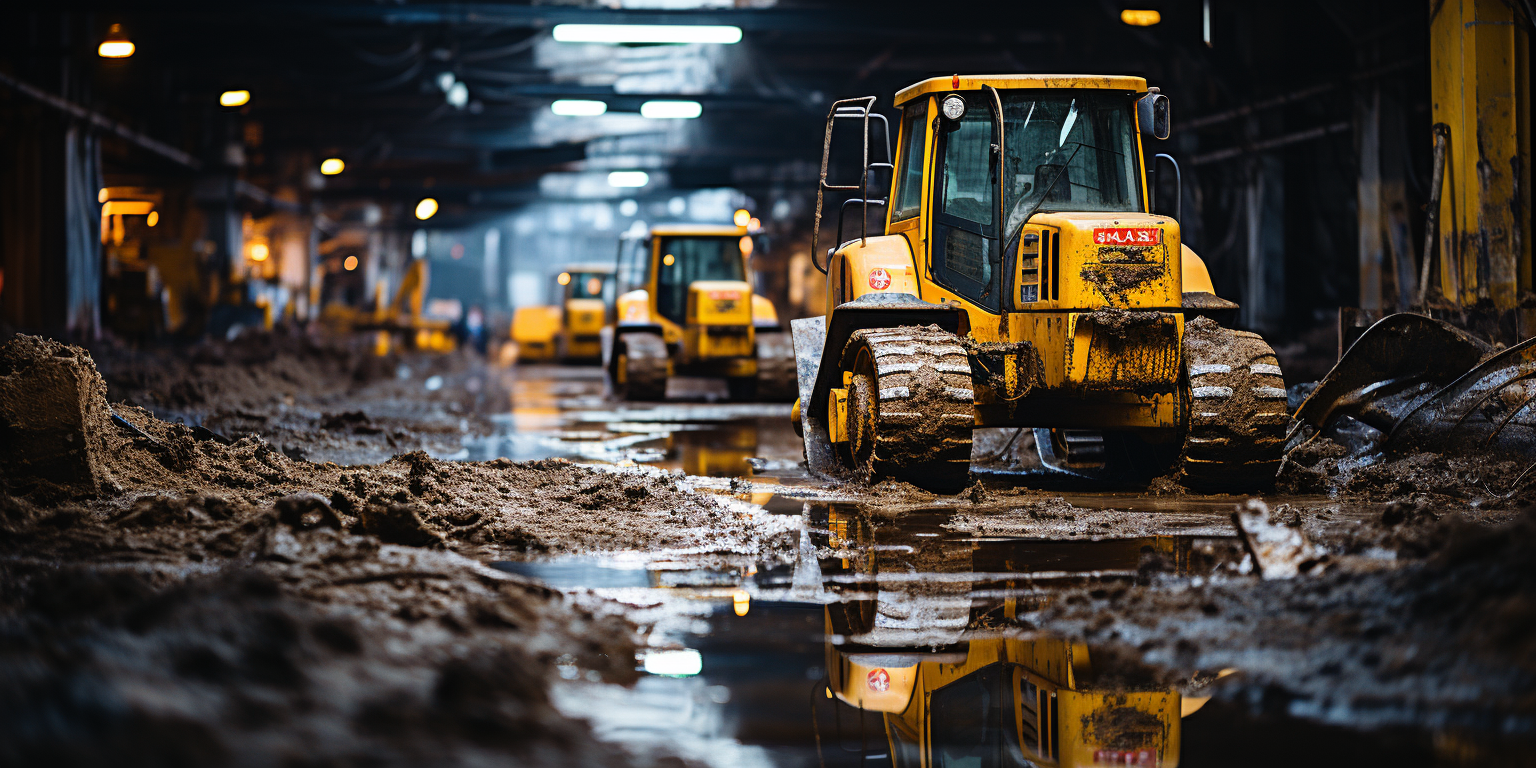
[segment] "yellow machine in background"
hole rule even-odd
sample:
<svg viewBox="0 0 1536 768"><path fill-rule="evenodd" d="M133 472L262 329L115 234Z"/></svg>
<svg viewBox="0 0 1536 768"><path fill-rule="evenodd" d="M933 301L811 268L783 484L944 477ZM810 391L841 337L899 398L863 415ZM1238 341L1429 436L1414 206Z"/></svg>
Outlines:
<svg viewBox="0 0 1536 768"><path fill-rule="evenodd" d="M408 263L400 284L390 300L385 299L387 288L382 280L375 287L373 308L365 309L334 303L322 307L321 321L334 332L372 331L374 335L374 353L381 356L401 348L450 353L457 347L450 320L425 316L424 308L430 280L430 268L426 259L415 259Z"/></svg>
<svg viewBox="0 0 1536 768"><path fill-rule="evenodd" d="M517 343L519 361L558 360L564 362L594 361L601 359L601 334L608 321L609 309L612 303L614 267L610 265L570 265L555 277L559 306L535 306L518 308L514 314L510 336Z"/></svg>
<svg viewBox="0 0 1536 768"><path fill-rule="evenodd" d="M828 190L855 194L838 211L887 204L884 234L868 235L863 224L845 241L840 217L835 247L821 252L821 217L814 222L813 255L828 276L827 315L793 323L801 373L799 417L810 467L819 472L849 471L867 480L893 476L938 491L955 491L967 482L973 428L1033 427L1046 465L1086 474L1149 477L1166 472L1179 461L1186 481L1208 487L1256 488L1274 480L1289 420L1284 382L1272 349L1254 334L1222 328L1210 318L1237 306L1216 297L1201 259L1181 243L1177 216L1154 213L1142 138L1168 136L1168 100L1137 77L1007 75L929 78L898 93L896 103L903 111L894 163L870 162L867 146L878 146L883 117L872 111L874 97L836 102L829 116L817 213ZM838 120L854 120L868 136L860 184L831 184L826 179L833 126ZM871 196L869 176L892 168L894 183L885 201Z"/></svg>
<svg viewBox="0 0 1536 768"><path fill-rule="evenodd" d="M754 242L744 227L688 224L654 227L646 237L622 240L618 266L617 315L605 361L615 393L629 400L663 400L668 379L675 375L725 377L733 400L788 400L793 396L795 381L792 345L771 302L754 293L747 276L747 260Z"/></svg>

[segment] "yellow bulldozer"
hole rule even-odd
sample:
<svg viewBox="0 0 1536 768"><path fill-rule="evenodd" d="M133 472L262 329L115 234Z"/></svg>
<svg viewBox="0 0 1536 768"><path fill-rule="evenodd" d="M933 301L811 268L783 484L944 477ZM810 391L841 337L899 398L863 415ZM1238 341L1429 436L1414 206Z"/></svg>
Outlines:
<svg viewBox="0 0 1536 768"><path fill-rule="evenodd" d="M747 263L754 241L745 227L696 224L656 225L644 236L623 239L618 260L615 322L606 335L604 358L614 394L629 400L660 400L665 398L667 381L674 376L724 377L732 400L791 400L796 383L793 347L770 300L755 293L748 279Z"/></svg>
<svg viewBox="0 0 1536 768"><path fill-rule="evenodd" d="M519 361L557 360L565 363L595 361L601 357L601 333L608 320L609 308L612 304L614 269L613 265L593 264L568 265L555 277L556 293L560 298L558 306L545 305L520 307L514 314L510 336L517 345Z"/></svg>
<svg viewBox="0 0 1536 768"><path fill-rule="evenodd" d="M955 491L967 482L973 428L1032 428L1045 465L1089 475L1146 478L1178 468L1189 485L1249 490L1273 481L1290 421L1284 384L1273 350L1257 335L1220 326L1237 306L1216 296L1202 259L1181 242L1176 192L1167 206L1154 206L1155 166L1165 161L1177 177L1177 164L1167 155L1148 156L1147 142L1169 136L1169 100L1139 77L1003 75L938 77L915 83L895 96L901 115L894 158L874 96L835 102L828 115L811 255L828 279L826 315L791 323L800 377L796 419L812 471L864 478L896 477L936 491ZM861 127L863 155L856 179L828 182L834 127L850 123ZM828 192L843 195L833 247L823 252L822 218ZM886 197L871 195L881 172L893 179ZM883 219L884 231L870 234L870 208Z"/></svg>

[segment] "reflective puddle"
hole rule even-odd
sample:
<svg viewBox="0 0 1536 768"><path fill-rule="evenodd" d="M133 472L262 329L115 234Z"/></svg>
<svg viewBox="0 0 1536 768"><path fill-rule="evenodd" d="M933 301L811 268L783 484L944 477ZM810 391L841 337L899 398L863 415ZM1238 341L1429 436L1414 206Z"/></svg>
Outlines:
<svg viewBox="0 0 1536 768"><path fill-rule="evenodd" d="M1234 500L1078 492L1069 487L1026 515L998 515L981 502L842 501L799 470L800 444L789 425L787 405L715 403L707 386L667 404L617 405L604 399L598 369L520 369L513 410L500 433L466 446L470 459L563 457L594 463L651 465L687 473L693 487L729 494L795 519L800 545L791 563L704 567L665 552L493 564L496 568L536 578L599 610L621 610L644 630L646 648L635 662L644 676L630 689L589 681L573 665L562 665L555 701L565 712L591 720L599 736L640 754L666 754L713 766L867 766L981 768L988 766L1083 766L1456 765L1481 752L1466 735L1415 727L1364 728L1320 724L1265 701L1264 690L1212 696L1242 680L1241 669L1159 671L1128 651L1089 645L1040 632L1030 618L1068 589L1112 590L1158 574L1213 581L1244 568L1244 551L1229 522ZM1332 516L1342 527L1379 510L1336 507ZM1051 504L1067 504L1073 514L1053 515Z"/></svg>

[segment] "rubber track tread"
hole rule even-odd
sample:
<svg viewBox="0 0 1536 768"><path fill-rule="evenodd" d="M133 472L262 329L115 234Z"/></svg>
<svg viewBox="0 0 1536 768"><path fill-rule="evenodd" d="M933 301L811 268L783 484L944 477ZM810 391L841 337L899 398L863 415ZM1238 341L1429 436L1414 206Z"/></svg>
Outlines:
<svg viewBox="0 0 1536 768"><path fill-rule="evenodd" d="M1248 491L1262 489L1272 485L1280 464L1290 419L1286 399L1269 396L1276 390L1284 393L1285 385L1272 348L1255 334L1222 328L1205 319L1187 326L1184 352L1191 390L1226 394L1202 397L1192 402L1193 413L1184 443L1182 467L1185 483L1193 488Z"/></svg>
<svg viewBox="0 0 1536 768"><path fill-rule="evenodd" d="M860 346L868 348L871 360L877 361L877 390L906 393L899 399L881 400L876 413L874 466L858 467L859 474L868 483L884 477L905 481L931 491L950 493L962 489L968 481L974 411L970 398L956 398L953 392L973 390L968 355L954 334L935 328L904 328L895 336L887 329L858 330L852 335L844 352L845 365L852 365Z"/></svg>

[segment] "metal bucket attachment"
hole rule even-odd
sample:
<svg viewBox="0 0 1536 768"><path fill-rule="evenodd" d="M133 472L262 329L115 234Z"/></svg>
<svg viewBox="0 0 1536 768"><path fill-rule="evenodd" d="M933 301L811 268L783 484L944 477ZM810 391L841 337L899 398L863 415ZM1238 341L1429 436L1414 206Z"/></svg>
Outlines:
<svg viewBox="0 0 1536 768"><path fill-rule="evenodd" d="M1495 355L1418 404L1400 420L1389 436L1386 446L1394 451L1433 450L1445 453L1495 453L1527 458L1536 454L1536 337Z"/></svg>
<svg viewBox="0 0 1536 768"><path fill-rule="evenodd" d="M1421 315L1403 313L1391 315L1373 324L1353 344L1298 409L1294 419L1321 431L1338 416L1348 415L1388 434L1415 408L1472 368L1490 350L1486 344L1443 322Z"/></svg>

